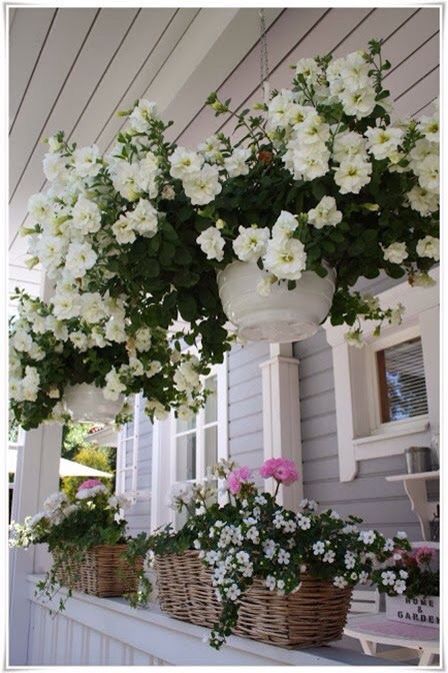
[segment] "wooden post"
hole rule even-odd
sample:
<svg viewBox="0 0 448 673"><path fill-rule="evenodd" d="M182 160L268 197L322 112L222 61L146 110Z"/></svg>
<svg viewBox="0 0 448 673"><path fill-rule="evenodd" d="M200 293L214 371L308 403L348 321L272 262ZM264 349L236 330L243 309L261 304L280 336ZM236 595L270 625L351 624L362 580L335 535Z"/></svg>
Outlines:
<svg viewBox="0 0 448 673"><path fill-rule="evenodd" d="M270 349L271 358L260 365L262 370L264 458L280 457L292 459L298 467L300 474L302 470L302 452L300 428L300 413L298 359L293 357L292 344L271 344ZM303 497L303 479L301 473L299 480L289 487L280 487L278 502L296 512ZM267 492L273 492L275 487L270 478L265 484Z"/></svg>

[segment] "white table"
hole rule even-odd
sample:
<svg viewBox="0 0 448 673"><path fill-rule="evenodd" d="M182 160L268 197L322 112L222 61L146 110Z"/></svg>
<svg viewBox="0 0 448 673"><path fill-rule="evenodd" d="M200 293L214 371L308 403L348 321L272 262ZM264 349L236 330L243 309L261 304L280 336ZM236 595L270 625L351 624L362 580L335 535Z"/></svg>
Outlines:
<svg viewBox="0 0 448 673"><path fill-rule="evenodd" d="M387 619L384 612L372 615L364 614L349 617L347 624L344 630L345 635L359 640L364 653L372 656L376 655L377 644L391 645L418 651L419 666L428 666L432 664L435 657L439 652L439 630L417 625L405 624Z"/></svg>

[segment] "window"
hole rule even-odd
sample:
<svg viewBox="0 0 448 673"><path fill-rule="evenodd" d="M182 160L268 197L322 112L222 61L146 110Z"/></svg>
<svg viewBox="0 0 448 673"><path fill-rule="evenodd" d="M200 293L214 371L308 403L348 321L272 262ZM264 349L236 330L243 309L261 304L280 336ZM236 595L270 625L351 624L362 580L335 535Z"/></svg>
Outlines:
<svg viewBox="0 0 448 673"><path fill-rule="evenodd" d="M385 327L379 338L373 335L374 324L366 321L363 326L366 345L361 349L350 347L344 337L347 327L324 324L328 343L332 347L340 481L351 481L356 477L359 461L401 454L411 446L431 446L439 433L439 309L438 284L428 288L411 287L405 281L378 295L381 306L394 306L400 302L406 307L402 325ZM439 273L437 268L430 273L437 282Z"/></svg>
<svg viewBox="0 0 448 673"><path fill-rule="evenodd" d="M173 512L168 506L168 496L173 484L181 482L201 482L211 478L211 468L222 458L227 458L228 453L227 442L227 359L223 364L214 366L204 381L205 387L210 391L204 407L192 419L185 421L176 418L173 412L166 421L155 423L153 451L154 458L152 478L153 487L152 528L171 522L178 526L182 523L181 517Z"/></svg>
<svg viewBox="0 0 448 673"><path fill-rule="evenodd" d="M407 419L426 414L428 413L428 409L425 376L421 338L418 337L376 352L381 416L382 423Z"/></svg>
<svg viewBox="0 0 448 673"><path fill-rule="evenodd" d="M125 494L131 498L137 500L149 500L151 492L147 489L139 489L139 461L140 439L140 416L142 396L139 394L134 396L133 420L125 425L118 435L117 448L116 491L117 494Z"/></svg>

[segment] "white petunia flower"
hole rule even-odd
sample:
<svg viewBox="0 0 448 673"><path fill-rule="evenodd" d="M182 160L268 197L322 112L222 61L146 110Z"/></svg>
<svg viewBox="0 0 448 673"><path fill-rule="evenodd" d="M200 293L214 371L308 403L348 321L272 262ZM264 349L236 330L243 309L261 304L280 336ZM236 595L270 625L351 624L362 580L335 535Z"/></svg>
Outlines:
<svg viewBox="0 0 448 673"><path fill-rule="evenodd" d="M219 172L217 167L206 164L199 171L189 174L184 178L183 183L184 190L186 195L190 200L193 205L205 205L212 201L216 195L220 193L222 189L222 185L219 181Z"/></svg>
<svg viewBox="0 0 448 673"><path fill-rule="evenodd" d="M439 246L439 239L429 235L418 241L416 251L419 257L426 257L434 259L435 261L439 261L440 257Z"/></svg>
<svg viewBox="0 0 448 673"><path fill-rule="evenodd" d="M121 394L125 391L126 387L120 380L117 370L113 367L106 375L105 380L106 384L103 390L103 394L105 399L114 401L118 400Z"/></svg>
<svg viewBox="0 0 448 673"><path fill-rule="evenodd" d="M265 274L261 280L257 284L256 290L258 294L262 297L266 297L270 295L272 290L272 286L276 281L276 277L272 274Z"/></svg>
<svg viewBox="0 0 448 673"><path fill-rule="evenodd" d="M111 179L116 190L127 200L132 202L139 198L141 191L139 184L141 177L139 172L140 168L137 163L131 164L126 161L117 161L113 168L110 166Z"/></svg>
<svg viewBox="0 0 448 673"><path fill-rule="evenodd" d="M28 201L28 211L32 218L33 218L39 223L45 223L51 214L51 203L47 195L40 193L36 193L31 196Z"/></svg>
<svg viewBox="0 0 448 673"><path fill-rule="evenodd" d="M101 213L97 204L81 195L80 194L72 212L72 223L74 227L78 229L84 234L93 233L99 230L101 226Z"/></svg>
<svg viewBox="0 0 448 673"><path fill-rule="evenodd" d="M95 145L85 147L76 149L73 154L74 162L74 168L77 175L83 178L91 178L97 175L101 168L101 164L98 160L100 156L99 148Z"/></svg>
<svg viewBox="0 0 448 673"><path fill-rule="evenodd" d="M330 196L324 196L315 208L308 211L308 222L317 228L318 230L325 226L335 226L342 221L342 212L337 209L336 200Z"/></svg>
<svg viewBox="0 0 448 673"><path fill-rule="evenodd" d="M422 116L419 121L417 127L420 132L423 133L426 139L432 142L439 143L439 121L437 116Z"/></svg>
<svg viewBox="0 0 448 673"><path fill-rule="evenodd" d="M233 241L233 248L239 260L246 262L256 262L258 258L264 255L269 237L269 228L247 227L240 226L238 230L240 235Z"/></svg>
<svg viewBox="0 0 448 673"><path fill-rule="evenodd" d="M378 161L389 157L390 153L396 149L400 143L404 133L402 129L391 127L390 126L385 129L377 127L369 127L365 133L367 140L367 146L369 151Z"/></svg>
<svg viewBox="0 0 448 673"><path fill-rule="evenodd" d="M335 183L340 187L341 194L353 193L358 194L363 186L364 186L370 182L370 176L372 171L372 167L370 163L362 161L357 157L344 160L335 171L334 178Z"/></svg>
<svg viewBox="0 0 448 673"><path fill-rule="evenodd" d="M134 224L132 220L126 215L122 214L116 222L112 226L112 231L118 243L122 245L132 243L136 240L136 235L134 229Z"/></svg>
<svg viewBox="0 0 448 673"><path fill-rule="evenodd" d="M65 165L68 160L60 155L55 153L48 153L44 155L43 165L43 169L46 179L51 182L56 181L63 180L66 173L66 169Z"/></svg>
<svg viewBox="0 0 448 673"><path fill-rule="evenodd" d="M366 88L358 89L354 91L346 90L340 93L339 97L346 115L350 116L354 116L358 119L360 119L370 115L374 110L376 103L375 99L376 95L374 88L371 86L367 86Z"/></svg>
<svg viewBox="0 0 448 673"><path fill-rule="evenodd" d="M345 159L357 157L363 161L367 161L368 159L366 152L366 140L359 134L353 131L351 132L346 132L336 135L333 145L333 160L338 163L342 163Z"/></svg>
<svg viewBox="0 0 448 673"><path fill-rule="evenodd" d="M363 348L364 344L363 336L361 331L357 329L352 329L344 334L345 341L351 346L358 348Z"/></svg>
<svg viewBox="0 0 448 673"><path fill-rule="evenodd" d="M83 243L74 242L69 245L66 260L66 268L72 272L74 278L79 278L84 276L87 271L95 265L97 259L97 255L91 245L87 242Z"/></svg>
<svg viewBox="0 0 448 673"><path fill-rule="evenodd" d="M141 352L145 352L149 350L151 346L152 340L151 335L151 331L149 327L142 327L137 330L134 336L134 341L136 350Z"/></svg>
<svg viewBox="0 0 448 673"><path fill-rule="evenodd" d="M158 215L157 211L149 201L145 199L140 199L135 209L128 215L131 226L141 235L149 238L153 237L158 231Z"/></svg>
<svg viewBox="0 0 448 673"><path fill-rule="evenodd" d="M171 176L177 179L184 180L190 176L198 173L203 165L203 157L191 150L189 150L183 147L177 147L169 158L169 161L171 166L170 171Z"/></svg>
<svg viewBox="0 0 448 673"><path fill-rule="evenodd" d="M223 248L224 250L225 241L220 232L216 227L211 226L201 233L196 240L200 246L202 251L207 255L207 259L215 259L221 262L224 256Z"/></svg>
<svg viewBox="0 0 448 673"><path fill-rule="evenodd" d="M144 99L140 99L137 105L129 116L128 122L131 129L139 133L144 133L148 130L150 125L149 122L153 119L158 119L157 104Z"/></svg>
<svg viewBox="0 0 448 673"><path fill-rule="evenodd" d="M283 241L275 239L269 240L266 253L263 259L266 270L274 274L278 279L295 280L299 280L306 267L306 261L307 257L303 243L296 239L291 238Z"/></svg>
<svg viewBox="0 0 448 673"><path fill-rule="evenodd" d="M238 148L233 151L232 155L224 159L224 166L230 178L234 178L243 175L247 175L249 171L249 166L247 162L251 155L251 150L243 148Z"/></svg>
<svg viewBox="0 0 448 673"><path fill-rule="evenodd" d="M418 179L420 186L424 189L437 193L439 189L439 157L436 155L427 156L418 166L418 170L414 168L414 172L418 175Z"/></svg>
<svg viewBox="0 0 448 673"><path fill-rule="evenodd" d="M437 193L426 190L419 185L415 185L406 195L412 209L418 212L425 217L438 210L439 205L439 201Z"/></svg>
<svg viewBox="0 0 448 673"><path fill-rule="evenodd" d="M407 248L405 242L396 242L383 249L384 259L389 262L395 264L401 264L404 260L408 258L408 253Z"/></svg>

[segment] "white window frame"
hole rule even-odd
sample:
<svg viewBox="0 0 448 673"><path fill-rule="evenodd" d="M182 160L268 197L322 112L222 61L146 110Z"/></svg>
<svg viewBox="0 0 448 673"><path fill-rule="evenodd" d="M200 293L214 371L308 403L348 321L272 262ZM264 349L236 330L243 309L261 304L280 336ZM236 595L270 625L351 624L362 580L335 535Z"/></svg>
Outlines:
<svg viewBox="0 0 448 673"><path fill-rule="evenodd" d="M176 419L173 411L165 421L154 421L153 442L152 495L151 526L152 530L160 526L175 522L175 513L169 506L169 493L172 486L176 481L176 438L180 435L176 431ZM217 451L218 460L228 458L228 362L227 355L224 355L224 363L212 366L205 379L217 375ZM205 410L201 409L197 415L197 441L196 454L198 458L196 469L198 477L195 481L200 481L207 478L203 458L204 454L202 442L205 428L212 424L205 424Z"/></svg>
<svg viewBox="0 0 448 673"><path fill-rule="evenodd" d="M328 342L332 348L335 391L340 481L351 481L356 477L359 461L400 454L413 445L431 446L432 437L439 434L439 268L430 272L437 284L429 288L411 287L407 281L377 295L382 307L396 306L400 301L405 307L404 319L401 325L384 327L380 338L373 335L375 323L371 321L363 321L365 345L361 350L349 345L345 340L346 326L333 326L327 321L324 325ZM428 405L428 414L409 419L387 423L380 423L378 391L378 378L375 352L417 336L421 337Z"/></svg>
<svg viewBox="0 0 448 673"><path fill-rule="evenodd" d="M116 495L124 495L130 498L134 501L148 501L151 497L151 491L148 489L138 489L139 450L140 448L140 412L142 400L142 395L138 394L134 396L133 411L133 429L131 434L129 431L129 424L126 424L118 434L117 445L116 488ZM126 455L130 444L131 450L131 459L130 464L126 465ZM131 476L131 489L126 489L126 478L130 472Z"/></svg>

